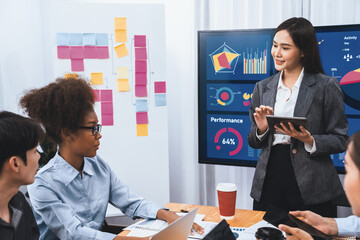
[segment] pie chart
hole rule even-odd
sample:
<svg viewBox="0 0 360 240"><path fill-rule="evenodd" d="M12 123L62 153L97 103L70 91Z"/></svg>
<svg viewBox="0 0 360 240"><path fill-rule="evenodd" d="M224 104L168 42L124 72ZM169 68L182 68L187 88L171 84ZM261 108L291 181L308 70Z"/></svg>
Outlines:
<svg viewBox="0 0 360 240"><path fill-rule="evenodd" d="M353 108L360 110L360 68L357 69L349 72L340 80L340 85L344 94L344 102Z"/></svg>

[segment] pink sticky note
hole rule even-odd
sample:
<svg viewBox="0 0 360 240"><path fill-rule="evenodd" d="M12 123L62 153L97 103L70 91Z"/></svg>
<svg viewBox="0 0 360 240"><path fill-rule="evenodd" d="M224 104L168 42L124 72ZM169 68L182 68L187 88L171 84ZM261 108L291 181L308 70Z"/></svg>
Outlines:
<svg viewBox="0 0 360 240"><path fill-rule="evenodd" d="M93 89L94 94L95 98L95 102L101 101L100 100L100 90L97 90Z"/></svg>
<svg viewBox="0 0 360 240"><path fill-rule="evenodd" d="M147 97L147 90L146 85L135 85L135 96L138 97Z"/></svg>
<svg viewBox="0 0 360 240"><path fill-rule="evenodd" d="M164 81L160 81L158 82L154 82L154 89L155 93L166 93L166 82Z"/></svg>
<svg viewBox="0 0 360 240"><path fill-rule="evenodd" d="M97 50L95 46L84 46L83 49L83 53L84 59L97 59Z"/></svg>
<svg viewBox="0 0 360 240"><path fill-rule="evenodd" d="M73 59L81 59L85 58L83 56L83 50L82 46L71 46L70 49L70 58Z"/></svg>
<svg viewBox="0 0 360 240"><path fill-rule="evenodd" d="M97 58L102 59L108 59L109 57L109 51L108 46L98 46L96 47L97 51Z"/></svg>
<svg viewBox="0 0 360 240"><path fill-rule="evenodd" d="M136 124L148 124L148 113L146 112L137 112L136 115Z"/></svg>
<svg viewBox="0 0 360 240"><path fill-rule="evenodd" d="M147 61L137 60L135 60L135 71L136 73L141 72L146 73L147 71Z"/></svg>
<svg viewBox="0 0 360 240"><path fill-rule="evenodd" d="M136 72L135 75L135 85L146 85L147 83L147 74L142 72Z"/></svg>
<svg viewBox="0 0 360 240"><path fill-rule="evenodd" d="M101 102L101 113L105 115L113 115L113 102Z"/></svg>
<svg viewBox="0 0 360 240"><path fill-rule="evenodd" d="M73 72L78 71L84 71L84 63L83 59L71 59L71 69Z"/></svg>
<svg viewBox="0 0 360 240"><path fill-rule="evenodd" d="M70 47L68 46L57 46L57 54L59 59L70 59Z"/></svg>
<svg viewBox="0 0 360 240"><path fill-rule="evenodd" d="M101 91L100 94L100 101L103 102L103 101L108 102L112 102L112 90L99 90Z"/></svg>
<svg viewBox="0 0 360 240"><path fill-rule="evenodd" d="M225 53L221 54L218 58L219 64L221 67L225 67L226 68L231 69L230 65Z"/></svg>
<svg viewBox="0 0 360 240"><path fill-rule="evenodd" d="M146 47L146 35L134 35L134 47Z"/></svg>
<svg viewBox="0 0 360 240"><path fill-rule="evenodd" d="M147 59L147 55L146 48L142 47L137 47L139 48L135 48L135 60L145 60Z"/></svg>
<svg viewBox="0 0 360 240"><path fill-rule="evenodd" d="M102 125L105 126L111 126L115 125L113 123L113 115L106 115L102 114L101 117Z"/></svg>

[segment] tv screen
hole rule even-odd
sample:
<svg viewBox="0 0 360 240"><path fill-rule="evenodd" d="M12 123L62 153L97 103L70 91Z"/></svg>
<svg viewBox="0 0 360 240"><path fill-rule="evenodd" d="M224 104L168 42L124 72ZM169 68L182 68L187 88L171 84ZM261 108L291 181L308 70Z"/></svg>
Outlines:
<svg viewBox="0 0 360 240"><path fill-rule="evenodd" d="M255 167L261 149L253 149L248 145L247 138L251 124L249 117L249 108L255 83L276 73L271 55L271 51L274 29L258 29L254 30L198 31L198 94L199 124L199 163L204 163L228 165L249 166ZM349 124L349 135L360 129L360 25L347 25L343 26L337 26L315 27L322 63L326 75L337 77L344 94L345 110ZM333 162L339 173L344 173L344 153L332 155Z"/></svg>

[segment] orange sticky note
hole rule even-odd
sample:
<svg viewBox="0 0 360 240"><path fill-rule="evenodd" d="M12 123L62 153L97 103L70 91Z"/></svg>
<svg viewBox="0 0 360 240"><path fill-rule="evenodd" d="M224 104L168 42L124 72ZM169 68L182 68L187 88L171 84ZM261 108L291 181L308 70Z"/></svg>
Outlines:
<svg viewBox="0 0 360 240"><path fill-rule="evenodd" d="M119 79L128 79L128 67L116 67L116 75L117 73L116 78Z"/></svg>
<svg viewBox="0 0 360 240"><path fill-rule="evenodd" d="M103 73L101 72L97 73L91 73L91 85L103 85Z"/></svg>
<svg viewBox="0 0 360 240"><path fill-rule="evenodd" d="M115 47L114 48L116 53L118 57L118 58L123 57L129 54L129 53L125 44L126 43L124 43L119 45Z"/></svg>
<svg viewBox="0 0 360 240"><path fill-rule="evenodd" d="M148 124L138 124L136 125L137 127L137 136L148 136Z"/></svg>
<svg viewBox="0 0 360 240"><path fill-rule="evenodd" d="M115 20L115 30L123 29L127 29L126 18L124 17L116 17Z"/></svg>
<svg viewBox="0 0 360 240"><path fill-rule="evenodd" d="M116 30L115 31L115 41L118 42L127 42L127 30L125 29L118 29Z"/></svg>
<svg viewBox="0 0 360 240"><path fill-rule="evenodd" d="M65 79L72 78L78 78L78 74L74 73L67 73L69 74L65 74Z"/></svg>
<svg viewBox="0 0 360 240"><path fill-rule="evenodd" d="M128 79L117 79L117 88L119 92L128 92L130 89L129 83Z"/></svg>

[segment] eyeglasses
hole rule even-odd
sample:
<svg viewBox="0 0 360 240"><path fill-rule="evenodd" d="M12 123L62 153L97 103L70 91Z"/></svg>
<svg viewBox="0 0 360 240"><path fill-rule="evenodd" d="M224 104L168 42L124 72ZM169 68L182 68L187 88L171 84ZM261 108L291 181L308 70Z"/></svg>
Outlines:
<svg viewBox="0 0 360 240"><path fill-rule="evenodd" d="M92 127L86 126L79 126L80 129L90 129L92 130L92 134L96 137L98 132L99 133L100 133L102 128L102 125L101 124L97 124L97 125Z"/></svg>

